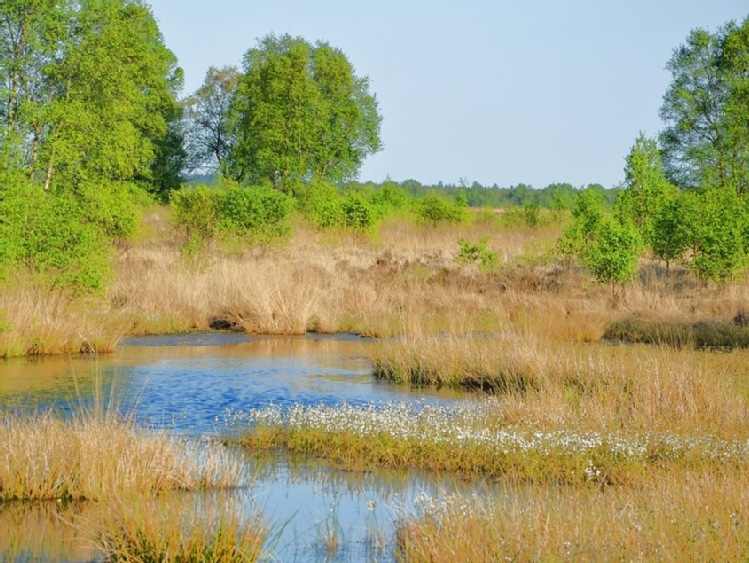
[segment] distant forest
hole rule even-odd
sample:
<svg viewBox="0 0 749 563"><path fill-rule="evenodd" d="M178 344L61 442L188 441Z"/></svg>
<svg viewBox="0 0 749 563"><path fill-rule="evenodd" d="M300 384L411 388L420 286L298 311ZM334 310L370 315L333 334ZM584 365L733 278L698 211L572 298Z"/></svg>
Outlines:
<svg viewBox="0 0 749 563"><path fill-rule="evenodd" d="M597 183L576 187L569 183L554 182L540 189L524 183L501 188L496 183L491 186L485 186L475 181L469 185L466 181L456 184L449 183L425 184L413 179L398 182L388 179L381 183L353 181L338 185L342 191L373 192L389 184L400 188L412 197L421 198L432 192L461 199L470 207L503 207L535 205L545 209L569 209L573 207L576 195L584 190L592 190L600 193L607 207L613 206L618 193L624 189L619 187L607 188ZM210 185L218 182L218 177L213 175L196 175L187 177L187 183L191 185Z"/></svg>

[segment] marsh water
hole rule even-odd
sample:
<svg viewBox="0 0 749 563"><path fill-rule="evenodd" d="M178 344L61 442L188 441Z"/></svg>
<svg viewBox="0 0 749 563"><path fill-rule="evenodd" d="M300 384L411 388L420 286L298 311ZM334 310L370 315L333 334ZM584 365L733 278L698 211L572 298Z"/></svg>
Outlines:
<svg viewBox="0 0 749 563"><path fill-rule="evenodd" d="M52 410L63 415L94 407L116 408L145 426L160 428L195 441L232 435L245 428L242 415L246 410L270 406L358 404L401 402L425 404L446 403L462 400L460 394L413 389L375 380L365 353L374 342L351 335L286 337L254 337L233 333L212 332L173 336L155 336L127 339L115 354L94 358L24 359L0 363L0 403L5 412L37 412ZM284 457L259 460L247 455L248 470L254 477L252 485L234 492L231 499L214 502L236 502L250 510L260 510L272 527L271 561L386 561L392 559L392 538L396 518L415 512L423 499L437 497L445 490L466 489L464 484L417 473L351 472L336 470L310 460L290 460ZM82 525L71 524L79 520L95 520L96 506L59 507L46 505L27 507L0 505L0 559L90 561L98 556ZM333 534L338 542L333 549L325 539ZM203 493L195 502L206 502L211 495Z"/></svg>

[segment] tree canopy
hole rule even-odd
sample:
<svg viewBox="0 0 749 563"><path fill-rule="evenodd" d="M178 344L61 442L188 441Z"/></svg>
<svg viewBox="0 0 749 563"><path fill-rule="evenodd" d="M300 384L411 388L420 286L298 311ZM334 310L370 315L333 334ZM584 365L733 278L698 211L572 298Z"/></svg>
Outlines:
<svg viewBox="0 0 749 563"><path fill-rule="evenodd" d="M209 171L216 170L223 176L229 175L226 166L234 144L235 136L233 120L230 112L232 100L238 85L240 75L237 67L228 66L220 68L209 67L203 85L191 96L187 98L185 102L188 125L187 143L190 160L188 164L189 169L195 171Z"/></svg>
<svg viewBox="0 0 749 563"><path fill-rule="evenodd" d="M380 149L380 119L376 97L369 92L369 79L357 77L351 64L342 52L323 42L312 44L299 37L269 35L260 41L257 47L249 49L244 57L242 74L232 105L235 121L235 141L229 156L228 175L239 181L269 184L290 194L302 183L314 180L343 180L355 175L366 156Z"/></svg>
<svg viewBox="0 0 749 563"><path fill-rule="evenodd" d="M0 85L4 102L1 112L0 143L7 168L20 173L45 188L73 189L94 182L149 182L154 180L154 171L169 145L170 122L176 122L179 114L176 95L181 85L181 75L174 56L165 46L155 20L148 7L138 0L6 0L0 3Z"/></svg>
<svg viewBox="0 0 749 563"><path fill-rule="evenodd" d="M701 29L692 30L685 43L675 50L667 66L672 75L672 81L665 95L660 114L666 125L660 138L664 152L665 170L671 180L682 188L731 186L739 193L749 192L749 16L741 25L731 22L714 33Z"/></svg>

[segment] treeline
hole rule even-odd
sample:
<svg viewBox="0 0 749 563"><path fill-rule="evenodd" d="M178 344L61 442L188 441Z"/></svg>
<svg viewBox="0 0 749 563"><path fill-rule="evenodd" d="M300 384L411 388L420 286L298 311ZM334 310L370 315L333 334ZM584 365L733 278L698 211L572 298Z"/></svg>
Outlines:
<svg viewBox="0 0 749 563"><path fill-rule="evenodd" d="M0 5L0 277L8 283L21 275L43 285L84 292L105 288L113 240L130 238L137 226L140 203L173 203L178 222L194 245L211 237L265 239L282 237L294 208L319 228L339 227L367 230L390 213L406 213L425 223L462 220L468 207L509 207L526 225L538 224L540 209L572 210L575 221L559 245L566 259L583 261L600 280L622 282L633 277L633 265L646 249L668 264L681 260L705 278L725 281L743 272L749 262L749 220L746 213L749 172L749 17L741 25L731 22L713 34L695 29L667 64L673 78L660 113L667 125L658 139L638 138L628 159L625 184L618 190L595 185L580 189L559 182L536 190L529 186L423 185L414 180L376 184L353 181L364 159L381 148L379 107L366 77L357 76L345 54L328 44L289 36L266 36L244 54L241 67L210 68L200 89L181 99L182 72L173 53L166 47L150 8L141 0L4 0ZM221 189L182 187L186 175L219 176Z"/></svg>
<svg viewBox="0 0 749 563"><path fill-rule="evenodd" d="M209 71L206 84L193 95L181 100L182 72L173 53L167 48L149 6L140 0L4 0L0 5L0 277L7 283L31 277L34 283L77 292L101 291L106 285L113 240L131 237L136 226L139 204L150 201L169 202L182 185L184 174L195 169L218 171L231 185L260 187L251 196L234 190L227 196L211 196L222 213L222 230L232 221L238 232L243 229L232 207L280 205L279 209L265 211L266 221L285 210L280 197L298 196L301 189L313 183L341 181L354 177L364 157L380 148L378 106L365 78L357 77L344 53L323 42L311 44L301 38L268 36L246 52L242 70ZM177 205L188 196L175 195Z"/></svg>
<svg viewBox="0 0 749 563"><path fill-rule="evenodd" d="M340 192L355 191L365 194L371 194L383 188L397 189L407 196L419 199L433 193L462 200L469 208L498 208L536 205L543 209L556 210L571 210L577 196L582 190L591 190L599 193L605 205L612 207L622 187L606 188L600 184L590 184L586 186L576 187L568 183L553 183L539 189L523 183L507 187L499 187L496 183L491 186L485 186L475 181L469 185L465 182L455 184L449 183L425 184L413 179L398 182L389 178L381 182L361 182L354 180L336 183ZM222 182L220 176L212 174L193 174L186 178L187 185L196 186L202 185L217 186Z"/></svg>
<svg viewBox="0 0 749 563"><path fill-rule="evenodd" d="M552 183L543 188L537 189L530 185L522 183L510 187L484 186L475 181L469 185L465 181L458 184L423 184L415 180L408 180L401 182L387 180L381 183L369 182L364 183L348 182L345 187L363 190L376 190L388 184L396 185L412 197L421 198L432 192L437 192L464 200L469 207L481 207L494 208L536 205L544 209L560 210L571 209L578 193L582 190L590 190L598 192L607 206L613 205L620 187L606 188L599 184L590 184L586 186L576 187L568 183Z"/></svg>

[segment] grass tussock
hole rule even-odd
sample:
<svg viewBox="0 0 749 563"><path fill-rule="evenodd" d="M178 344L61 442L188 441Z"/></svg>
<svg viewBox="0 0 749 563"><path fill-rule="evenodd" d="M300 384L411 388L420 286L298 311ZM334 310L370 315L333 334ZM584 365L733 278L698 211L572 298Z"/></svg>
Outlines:
<svg viewBox="0 0 749 563"><path fill-rule="evenodd" d="M24 417L8 416L0 425L0 500L102 500L133 495L150 495L170 490L190 490L204 488L224 488L239 485L244 479L242 465L219 447L184 443L164 433L154 433L115 418L84 415L65 421L50 415Z"/></svg>
<svg viewBox="0 0 749 563"><path fill-rule="evenodd" d="M98 353L111 352L128 328L111 311L107 302L94 298L75 298L62 292L51 291L31 286L18 280L0 290L0 356L4 358L27 355Z"/></svg>
<svg viewBox="0 0 749 563"><path fill-rule="evenodd" d="M192 502L195 506L190 506L191 498L186 501L166 502L162 500L133 503L117 503L110 514L97 526L100 530L97 543L108 561L127 562L166 561L199 561L207 563L240 562L252 562L260 560L263 555L269 528L259 515L243 516L242 506L234 506L230 499L224 499L219 503Z"/></svg>
<svg viewBox="0 0 749 563"><path fill-rule="evenodd" d="M491 497L459 496L440 500L424 499L422 515L404 515L397 529L397 560L407 562L445 561L457 558L469 562L513 560L575 560L598 561L642 560L651 561L740 561L749 557L749 499L747 495L747 470L729 473L719 470L658 472L636 487L624 487L601 490L591 488L521 487L507 484L499 495Z"/></svg>
<svg viewBox="0 0 749 563"><path fill-rule="evenodd" d="M610 340L631 343L641 343L680 348L691 347L699 349L724 349L749 348L749 327L733 323L703 322L688 323L682 322L648 322L630 319L615 322L608 325L604 331L604 338Z"/></svg>

